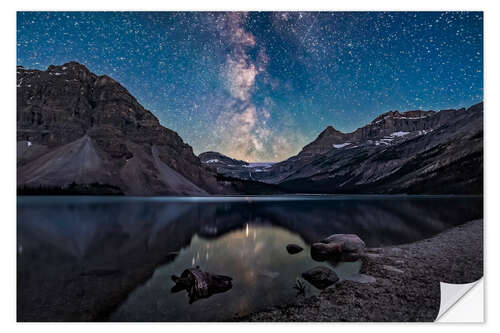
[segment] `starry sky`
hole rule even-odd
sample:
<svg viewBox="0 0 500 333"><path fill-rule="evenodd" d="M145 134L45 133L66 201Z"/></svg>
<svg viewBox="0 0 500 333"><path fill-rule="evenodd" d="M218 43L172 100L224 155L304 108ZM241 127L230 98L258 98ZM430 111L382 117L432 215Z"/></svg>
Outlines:
<svg viewBox="0 0 500 333"><path fill-rule="evenodd" d="M368 123L378 115L389 110L440 109L466 107L483 100L483 14L479 12L156 12L17 12L17 65L45 70L51 64L57 65L76 60L98 75L107 74L125 86L145 108L153 112L164 126L174 130L193 148L196 154L209 150L218 151L233 157L253 162L267 162L283 160L297 153L330 124L342 132L349 132Z"/></svg>

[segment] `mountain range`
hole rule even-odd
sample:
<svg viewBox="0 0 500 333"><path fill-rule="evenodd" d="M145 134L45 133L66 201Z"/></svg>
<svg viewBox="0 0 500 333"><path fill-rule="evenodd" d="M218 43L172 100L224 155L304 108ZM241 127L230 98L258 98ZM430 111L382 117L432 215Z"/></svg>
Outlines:
<svg viewBox="0 0 500 333"><path fill-rule="evenodd" d="M234 159L217 152L207 152L196 156L190 146L175 132L161 125L156 117L142 106L122 85L106 75L98 76L79 63L72 62L59 66L50 66L44 71L17 67L17 172L18 194L82 194L173 195L314 193L467 193L481 194L483 190L483 102L465 109L433 111L390 111L379 116L370 123L350 133L343 133L329 126L312 142L304 147L299 154L279 163L251 163Z"/></svg>
<svg viewBox="0 0 500 333"><path fill-rule="evenodd" d="M148 195L207 195L213 193L239 193L226 183L217 180L217 175L204 167L189 145L185 143L177 133L160 125L159 120L150 112L142 107L132 95L120 84L106 75L99 76L92 73L82 64L71 62L60 66L49 66L45 71L17 68L17 176L18 188L25 193L74 193Z"/></svg>
<svg viewBox="0 0 500 333"><path fill-rule="evenodd" d="M247 179L279 185L283 190L296 193L414 193L441 194L445 193L480 194L483 190L483 103L479 103L466 109L433 111L422 111L418 110L405 112L390 111L377 117L369 124L350 133L343 133L329 126L312 142L304 147L299 154L279 163L260 165L226 163L224 159L208 160L205 154L200 155L202 162L215 168L218 173L236 178Z"/></svg>

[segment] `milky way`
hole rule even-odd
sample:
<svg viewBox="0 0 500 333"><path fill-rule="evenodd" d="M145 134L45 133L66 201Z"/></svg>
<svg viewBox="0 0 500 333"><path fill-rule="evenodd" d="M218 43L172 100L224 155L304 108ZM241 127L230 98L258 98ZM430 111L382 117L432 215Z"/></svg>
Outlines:
<svg viewBox="0 0 500 333"><path fill-rule="evenodd" d="M346 132L366 124L379 114L390 110L437 109L466 107L483 100L483 15L479 12L143 12L19 12L17 18L17 63L25 67L43 69L70 61L79 61L97 74L108 74L124 85L143 105L157 116L163 125L174 130L199 153L212 150L250 161L280 161L295 154L329 125Z"/></svg>

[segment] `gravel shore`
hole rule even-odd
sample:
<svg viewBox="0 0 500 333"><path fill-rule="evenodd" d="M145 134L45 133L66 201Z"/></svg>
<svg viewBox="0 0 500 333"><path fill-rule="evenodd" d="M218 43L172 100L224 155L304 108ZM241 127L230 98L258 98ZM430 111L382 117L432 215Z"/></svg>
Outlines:
<svg viewBox="0 0 500 333"><path fill-rule="evenodd" d="M440 301L440 282L461 284L475 281L483 276L483 219L468 222L425 240L400 246L367 249L362 260L361 274L368 275L375 278L375 283L361 283L344 280L314 296L300 300L296 303L271 309L234 319L236 321L402 321L434 321L439 311Z"/></svg>

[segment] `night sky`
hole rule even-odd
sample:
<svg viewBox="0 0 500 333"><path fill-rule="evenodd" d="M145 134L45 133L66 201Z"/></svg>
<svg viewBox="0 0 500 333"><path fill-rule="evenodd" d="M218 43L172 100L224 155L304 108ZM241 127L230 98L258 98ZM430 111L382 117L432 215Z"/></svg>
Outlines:
<svg viewBox="0 0 500 333"><path fill-rule="evenodd" d="M107 74L125 86L145 108L153 112L165 126L176 131L194 150L196 154L209 150L219 151L233 157L250 161L279 161L298 153L303 146L311 141L329 124L347 133L369 122L378 115L389 110L440 109L466 107L483 100L483 15L479 12L391 12L254 12L248 13L222 12L19 12L17 16L17 65L45 70L50 64L60 65L70 61L78 61L97 74Z"/></svg>

